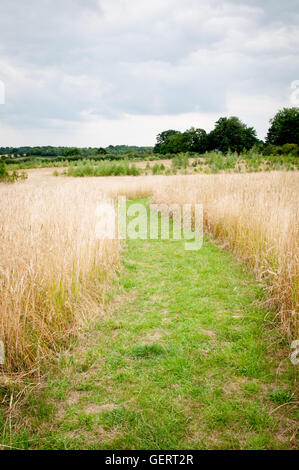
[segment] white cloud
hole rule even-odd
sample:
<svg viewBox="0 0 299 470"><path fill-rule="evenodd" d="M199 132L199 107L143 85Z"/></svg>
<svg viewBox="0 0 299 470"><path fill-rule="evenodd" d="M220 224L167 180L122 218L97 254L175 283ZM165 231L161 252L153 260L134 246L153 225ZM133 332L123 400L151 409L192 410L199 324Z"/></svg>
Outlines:
<svg viewBox="0 0 299 470"><path fill-rule="evenodd" d="M288 104L285 100L273 97L269 97L264 95L259 95L247 96L232 92L228 95L227 104L227 109L226 116L238 116L244 123L254 123L256 128L258 129L258 137L263 139L266 134L269 127L269 121L277 111Z"/></svg>

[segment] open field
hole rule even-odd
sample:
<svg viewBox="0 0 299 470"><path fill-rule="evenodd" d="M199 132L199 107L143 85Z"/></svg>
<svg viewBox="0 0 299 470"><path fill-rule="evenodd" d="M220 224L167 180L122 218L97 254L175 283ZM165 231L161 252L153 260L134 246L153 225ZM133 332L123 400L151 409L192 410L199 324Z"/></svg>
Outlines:
<svg viewBox="0 0 299 470"><path fill-rule="evenodd" d="M50 168L55 167L58 173L64 172L67 168L71 176L106 176L109 174L99 171L103 167L109 168L122 167L134 166L140 170L142 174L193 174L201 173L205 174L229 172L234 173L238 173L285 170L290 171L298 170L298 157L291 153L283 153L275 155L265 155L253 150L243 153L230 152L224 153L212 151L201 154L193 152L182 152L164 155L151 153L147 156L135 154L120 155L118 159L111 155L99 155L79 157L73 160L62 159L61 157L44 159L38 157L25 159L17 158L6 160L0 157L0 162L6 162L7 168L11 170L41 168L46 167ZM124 172L116 174L127 174Z"/></svg>
<svg viewBox="0 0 299 470"><path fill-rule="evenodd" d="M296 444L296 396L295 367L289 361L289 342L298 336L298 193L299 181L298 172L274 172L245 174L94 177L78 178L53 176L53 168L28 170L28 179L14 184L0 184L1 267L0 276L0 336L5 341L6 361L1 377L4 404L12 401L2 420L3 445L26 448L293 448ZM118 241L98 241L95 235L95 209L97 202L121 194L130 199L148 198L143 203L203 203L206 237L204 247L195 253L183 251L182 242L129 240L122 250ZM34 383L37 377L42 387L27 393L20 408L13 404L22 384Z"/></svg>

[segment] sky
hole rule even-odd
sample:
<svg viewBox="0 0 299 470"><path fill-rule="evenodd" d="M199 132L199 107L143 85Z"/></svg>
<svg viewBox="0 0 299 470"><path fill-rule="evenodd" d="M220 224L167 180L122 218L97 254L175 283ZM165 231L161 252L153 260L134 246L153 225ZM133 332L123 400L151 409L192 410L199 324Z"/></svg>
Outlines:
<svg viewBox="0 0 299 470"><path fill-rule="evenodd" d="M84 147L96 147L121 144L134 145L154 145L157 133L167 129L184 130L192 126L210 131L220 116L237 116L248 125L256 128L258 137L264 139L269 125L269 120L280 108L292 106L292 83L299 79L299 0L233 0L227 1L207 0L0 0L0 146L47 145L64 145Z"/></svg>

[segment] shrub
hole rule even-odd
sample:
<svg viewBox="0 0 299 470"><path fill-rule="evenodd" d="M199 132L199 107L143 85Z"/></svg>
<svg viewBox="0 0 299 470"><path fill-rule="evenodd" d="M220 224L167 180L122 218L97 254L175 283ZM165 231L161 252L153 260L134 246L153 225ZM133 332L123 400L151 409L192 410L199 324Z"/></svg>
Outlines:
<svg viewBox="0 0 299 470"><path fill-rule="evenodd" d="M153 167L152 169L153 175L156 175L160 173L160 166L156 163Z"/></svg>
<svg viewBox="0 0 299 470"><path fill-rule="evenodd" d="M182 168L186 169L189 165L189 154L187 153L180 153L176 155L175 156L172 161L172 163L173 167L178 169Z"/></svg>
<svg viewBox="0 0 299 470"><path fill-rule="evenodd" d="M14 169L10 174L8 171L6 165L2 162L0 162L0 182L14 182L18 180L24 180L27 178L27 174L23 171L19 173Z"/></svg>
<svg viewBox="0 0 299 470"><path fill-rule="evenodd" d="M127 161L117 163L108 161L103 161L96 163L92 160L86 160L85 162L81 162L77 165L73 165L69 166L68 171L68 176L78 177L91 176L122 176L127 175L136 176L140 175L140 170L134 165L129 165Z"/></svg>

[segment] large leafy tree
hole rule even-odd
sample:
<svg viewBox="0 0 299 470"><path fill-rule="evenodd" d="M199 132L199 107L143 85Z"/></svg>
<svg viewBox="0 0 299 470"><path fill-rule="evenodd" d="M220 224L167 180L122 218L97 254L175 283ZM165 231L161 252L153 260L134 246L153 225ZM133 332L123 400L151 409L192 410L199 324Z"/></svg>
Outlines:
<svg viewBox="0 0 299 470"><path fill-rule="evenodd" d="M208 135L208 142L209 149L217 149L225 153L229 150L240 152L245 148L249 149L258 142L255 129L252 127L248 127L237 117L222 117L216 122L214 130Z"/></svg>
<svg viewBox="0 0 299 470"><path fill-rule="evenodd" d="M158 153L165 154L170 152L169 147L169 138L177 134L182 134L178 131L174 130L171 129L169 130L164 131L157 135L157 142L154 148L154 153Z"/></svg>
<svg viewBox="0 0 299 470"><path fill-rule="evenodd" d="M295 144L299 145L299 107L293 107L291 108L284 108L278 112L270 121L270 128L269 128L266 141L270 144L277 145L291 144Z"/></svg>
<svg viewBox="0 0 299 470"><path fill-rule="evenodd" d="M167 140L166 149L167 147L167 153L173 153L186 152L189 150L188 145L188 137L185 133L181 133L179 132L175 134L170 136Z"/></svg>
<svg viewBox="0 0 299 470"><path fill-rule="evenodd" d="M207 149L207 134L205 130L200 128L196 129L192 126L190 129L184 132L184 134L186 137L188 150L192 152L204 153Z"/></svg>
<svg viewBox="0 0 299 470"><path fill-rule="evenodd" d="M196 129L193 127L182 133L178 131L170 130L165 131L161 133L157 136L157 143L154 149L154 152L163 154L170 153L188 152L186 151L202 153L207 150L207 135L204 129Z"/></svg>

